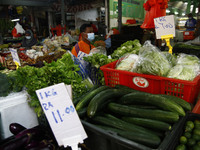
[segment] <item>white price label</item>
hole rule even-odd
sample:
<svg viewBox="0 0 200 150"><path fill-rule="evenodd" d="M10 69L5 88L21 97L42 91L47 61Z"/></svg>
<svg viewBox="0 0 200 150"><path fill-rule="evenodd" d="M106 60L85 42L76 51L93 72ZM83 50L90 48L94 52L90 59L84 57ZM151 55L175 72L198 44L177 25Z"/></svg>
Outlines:
<svg viewBox="0 0 200 150"><path fill-rule="evenodd" d="M20 67L21 65L20 60L16 49L11 48L9 49L10 51L14 62L19 64Z"/></svg>
<svg viewBox="0 0 200 150"><path fill-rule="evenodd" d="M72 147L72 150L74 150L78 149L78 143L83 143L83 140L88 137L87 136L79 118L71 99L66 87L64 83L60 83L60 84L55 85L38 90L36 92L44 112L51 127L55 137L59 145L60 146L64 145L65 147L70 146Z"/></svg>
<svg viewBox="0 0 200 150"><path fill-rule="evenodd" d="M168 15L170 16L165 16L157 18L154 18L155 29L156 33L156 37L157 39L161 39L161 36L168 35L172 34L174 38L175 36L175 28L174 19L174 15Z"/></svg>

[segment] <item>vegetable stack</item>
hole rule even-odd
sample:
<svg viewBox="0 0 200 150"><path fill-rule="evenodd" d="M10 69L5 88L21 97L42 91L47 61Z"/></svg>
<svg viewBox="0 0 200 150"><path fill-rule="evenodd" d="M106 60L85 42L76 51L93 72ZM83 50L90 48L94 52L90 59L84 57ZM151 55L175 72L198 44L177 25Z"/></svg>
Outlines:
<svg viewBox="0 0 200 150"><path fill-rule="evenodd" d="M115 132L120 136L124 137L128 139L152 148L157 148L161 142L164 136L166 131L173 130L173 124L178 121L180 117L185 116L185 111L190 111L191 107L189 103L179 98L173 96L167 95L156 95L144 92L140 92L122 85L117 85L113 88L107 86L103 86L97 87L89 92L78 101L76 105L76 109L80 117L85 119L90 122L94 124L98 127L103 129Z"/></svg>

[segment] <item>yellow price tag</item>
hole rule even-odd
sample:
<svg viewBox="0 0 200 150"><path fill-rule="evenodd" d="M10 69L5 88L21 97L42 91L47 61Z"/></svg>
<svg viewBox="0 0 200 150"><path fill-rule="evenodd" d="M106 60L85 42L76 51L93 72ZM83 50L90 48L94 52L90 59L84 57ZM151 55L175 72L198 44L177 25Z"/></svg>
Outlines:
<svg viewBox="0 0 200 150"><path fill-rule="evenodd" d="M164 38L166 42L166 43L169 48L169 53L172 54L172 48L173 48L170 44L170 39L172 38L173 40L173 34L169 34L171 35L165 35L161 36L162 41Z"/></svg>
<svg viewBox="0 0 200 150"><path fill-rule="evenodd" d="M20 68L19 67L19 63L15 61L16 67L17 65L16 69Z"/></svg>

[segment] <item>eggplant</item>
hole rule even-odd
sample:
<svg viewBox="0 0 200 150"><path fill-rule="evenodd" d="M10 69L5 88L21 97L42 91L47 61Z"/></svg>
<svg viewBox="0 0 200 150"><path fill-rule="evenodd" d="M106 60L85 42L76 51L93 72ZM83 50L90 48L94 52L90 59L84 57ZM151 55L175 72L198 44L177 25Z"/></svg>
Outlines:
<svg viewBox="0 0 200 150"><path fill-rule="evenodd" d="M12 123L9 125L9 129L12 134L16 135L22 131L26 129L27 128L18 123Z"/></svg>
<svg viewBox="0 0 200 150"><path fill-rule="evenodd" d="M24 135L19 137L11 140L4 144L0 147L0 150L22 150L32 139L32 135L30 134L26 134Z"/></svg>
<svg viewBox="0 0 200 150"><path fill-rule="evenodd" d="M40 144L36 146L26 150L55 150L56 148L54 147L56 146L51 143L45 140L43 140L39 143Z"/></svg>
<svg viewBox="0 0 200 150"><path fill-rule="evenodd" d="M38 147L40 145L40 141L33 140L28 144L26 145L25 149L29 150L30 149L36 147Z"/></svg>
<svg viewBox="0 0 200 150"><path fill-rule="evenodd" d="M43 138L43 134L44 135L42 130L38 128L32 127L34 128L26 129L20 132L16 135L14 136L17 138L27 134L31 134L31 135L34 137L32 138L37 140Z"/></svg>

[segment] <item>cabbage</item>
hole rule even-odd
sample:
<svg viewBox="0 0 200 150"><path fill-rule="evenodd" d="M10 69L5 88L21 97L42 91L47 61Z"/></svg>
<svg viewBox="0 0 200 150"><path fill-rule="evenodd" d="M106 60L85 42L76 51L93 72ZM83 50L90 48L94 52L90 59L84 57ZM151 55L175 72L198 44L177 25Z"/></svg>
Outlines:
<svg viewBox="0 0 200 150"><path fill-rule="evenodd" d="M178 56L177 65L172 68L167 76L167 77L172 78L184 80L192 81L198 74L200 70L200 60L195 56L185 54L181 54Z"/></svg>
<svg viewBox="0 0 200 150"><path fill-rule="evenodd" d="M121 59L117 62L116 67L117 70L121 70L132 71L134 65L137 61L138 59L138 55L134 54L129 54L131 55L128 55L123 58L122 57L122 61Z"/></svg>

